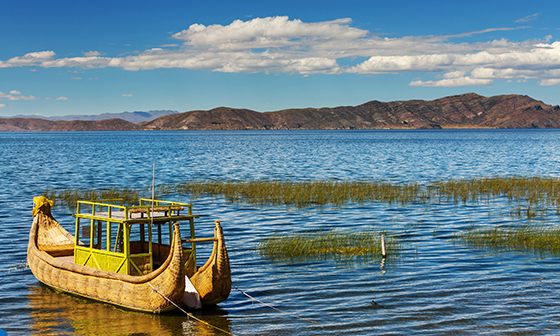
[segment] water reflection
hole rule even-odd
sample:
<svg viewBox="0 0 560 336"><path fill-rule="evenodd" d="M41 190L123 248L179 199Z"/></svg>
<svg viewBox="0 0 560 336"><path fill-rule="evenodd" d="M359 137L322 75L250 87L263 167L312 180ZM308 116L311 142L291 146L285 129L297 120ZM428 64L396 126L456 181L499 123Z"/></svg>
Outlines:
<svg viewBox="0 0 560 336"><path fill-rule="evenodd" d="M111 305L105 304L59 292L40 284L29 286L29 293L27 297L29 301L30 315L32 323L29 327L32 335L69 335L156 335L160 336L185 335L223 335L225 334L211 327L186 316L180 312L163 315L154 315L123 310ZM218 308L205 311L202 315L195 314L198 318L229 332L231 327L231 322L223 316L226 312Z"/></svg>

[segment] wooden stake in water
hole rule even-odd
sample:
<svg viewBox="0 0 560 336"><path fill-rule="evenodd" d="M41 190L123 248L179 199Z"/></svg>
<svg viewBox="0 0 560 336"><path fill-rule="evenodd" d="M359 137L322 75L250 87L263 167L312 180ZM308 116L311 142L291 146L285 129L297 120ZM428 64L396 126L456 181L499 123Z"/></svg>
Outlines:
<svg viewBox="0 0 560 336"><path fill-rule="evenodd" d="M385 259L386 257L386 249L385 234L382 234L381 237L382 256L382 259Z"/></svg>

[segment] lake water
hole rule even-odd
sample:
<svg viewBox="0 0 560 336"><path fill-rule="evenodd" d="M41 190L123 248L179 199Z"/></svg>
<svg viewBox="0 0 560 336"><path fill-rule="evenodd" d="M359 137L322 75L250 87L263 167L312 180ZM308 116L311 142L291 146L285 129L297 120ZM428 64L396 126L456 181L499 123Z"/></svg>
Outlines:
<svg viewBox="0 0 560 336"><path fill-rule="evenodd" d="M391 205L382 203L350 204L339 207L309 208L301 209L285 206L259 206L229 203L220 198L201 197L193 201L193 211L199 216L197 236L212 235L213 220L221 218L231 259L233 288L229 299L215 308L196 313L199 318L236 335L397 335L417 334L438 335L544 335L560 333L560 258L533 255L525 252L491 252L456 244L451 239L453 234L471 226L494 226L529 221L508 216L508 203L500 200L473 204L431 204ZM25 261L33 198L48 188L103 188L116 186L145 187L151 185L152 165L156 164L157 186L191 180L283 180L296 181L326 179L345 181L355 180L428 183L434 180L494 176L527 176L560 177L560 130L424 130L411 131L378 130L374 131L244 131L0 133L0 328L12 335L220 335L224 334L178 312L168 315L149 315L122 310L113 306L55 292L39 283L28 269L7 270ZM269 262L255 252L256 245L263 238L274 233L348 228L384 230L397 235L407 244L410 256L382 268L378 262L339 263L335 261ZM74 232L71 211L60 205L52 213L70 232ZM186 195L169 195L168 200L191 201ZM199 264L203 263L209 252L209 246L201 249ZM551 213L546 222L557 225L559 218ZM283 311L274 310L258 301L264 302ZM235 287L259 300L252 300Z"/></svg>

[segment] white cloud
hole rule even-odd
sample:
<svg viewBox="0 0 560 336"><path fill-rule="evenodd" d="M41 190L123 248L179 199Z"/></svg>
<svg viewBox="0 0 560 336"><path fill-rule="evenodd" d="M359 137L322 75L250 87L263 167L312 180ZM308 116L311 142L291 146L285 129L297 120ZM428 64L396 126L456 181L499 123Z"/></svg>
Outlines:
<svg viewBox="0 0 560 336"><path fill-rule="evenodd" d="M131 94L122 94L122 97L133 97L133 95Z"/></svg>
<svg viewBox="0 0 560 336"><path fill-rule="evenodd" d="M441 76L444 78L455 78L462 77L466 74L465 73L464 71L454 71L447 73Z"/></svg>
<svg viewBox="0 0 560 336"><path fill-rule="evenodd" d="M496 79L538 79L542 85L560 85L560 43L547 36L540 40L530 40L514 42L502 38L474 43L451 43L456 38L526 28L522 27L511 28L505 27L491 28L452 35L410 36L395 38L383 38L363 29L352 27L352 20L348 18L318 22L307 22L282 16L251 19L247 21L237 20L228 25L211 25L193 24L187 29L171 35L182 45L169 44L121 57L103 57L99 51L85 52L83 57L57 58L52 50L32 53L0 62L0 68L22 66L93 68L116 67L131 71L165 68L182 68L222 72L269 73L329 74L352 73L358 74L409 73L430 73L438 80L414 80L411 85L433 86L490 85ZM364 58L366 60L343 68L340 63ZM524 22L537 18L535 14L518 20Z"/></svg>
<svg viewBox="0 0 560 336"><path fill-rule="evenodd" d="M0 92L0 100L4 100L2 99L15 101L18 100L33 100L40 99L30 95L26 96L22 95L20 91L15 90L11 90L10 93L6 93Z"/></svg>
<svg viewBox="0 0 560 336"><path fill-rule="evenodd" d="M450 80L430 81L414 81L409 85L426 86L453 86L476 85L492 85L492 80L517 78L530 79L541 79L541 85L556 85L553 79L560 78L560 41L551 43L536 43L529 49L521 48L517 50L498 52L481 51L476 53L456 54L410 55L400 56L374 56L356 66L349 68L349 72L369 74L415 72L446 72L442 77ZM469 72L471 76L463 76Z"/></svg>
<svg viewBox="0 0 560 336"><path fill-rule="evenodd" d="M331 21L311 23L305 23L299 20L291 20L283 15L276 17L258 18L248 21L236 20L228 26L216 25L205 26L200 24L193 24L187 29L172 36L177 39L186 41L187 45L198 46L209 46L221 50L236 50L248 48L275 48L305 44L314 41L332 39L344 40L361 38L367 35L368 31L350 27L351 19L347 18Z"/></svg>
<svg viewBox="0 0 560 336"><path fill-rule="evenodd" d="M52 51L44 51L40 52L35 52L29 53L21 57L15 57L10 59L6 61L0 61L0 68L14 67L21 66L42 66L42 63L54 57L55 53Z"/></svg>
<svg viewBox="0 0 560 336"><path fill-rule="evenodd" d="M491 86L493 83L493 81L488 79L479 79L473 78L466 76L468 77L461 77L457 78L445 79L437 81L423 81L419 80L411 82L409 85L412 86L435 87L448 87L471 86Z"/></svg>
<svg viewBox="0 0 560 336"><path fill-rule="evenodd" d="M534 13L536 14L529 15L523 18L521 18L515 21L516 23L525 22L531 21L534 20L538 17L539 13Z"/></svg>
<svg viewBox="0 0 560 336"><path fill-rule="evenodd" d="M90 51L88 52L84 52L83 55L87 57L96 56L100 56L101 54L100 52L96 51Z"/></svg>
<svg viewBox="0 0 560 336"><path fill-rule="evenodd" d="M47 100L53 100L50 97L40 98L30 95L23 95L20 91L14 90L12 90L8 93L0 92L0 100L9 100L13 101L24 100L38 100L42 99ZM69 98L65 97L59 97L54 100L66 100Z"/></svg>
<svg viewBox="0 0 560 336"><path fill-rule="evenodd" d="M543 86L560 85L560 78L556 78L552 79L542 79L539 85Z"/></svg>
<svg viewBox="0 0 560 336"><path fill-rule="evenodd" d="M7 105L5 104L0 104L0 108L7 107Z"/></svg>

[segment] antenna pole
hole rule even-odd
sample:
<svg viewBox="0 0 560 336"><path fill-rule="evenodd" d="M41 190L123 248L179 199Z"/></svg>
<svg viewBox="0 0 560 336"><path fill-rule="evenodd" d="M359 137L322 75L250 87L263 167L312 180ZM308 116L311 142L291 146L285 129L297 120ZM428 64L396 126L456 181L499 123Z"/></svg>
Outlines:
<svg viewBox="0 0 560 336"><path fill-rule="evenodd" d="M155 196L155 162L153 165L153 171L152 190L152 200L151 205L152 205L150 218L151 220L151 225L153 225L154 206Z"/></svg>

